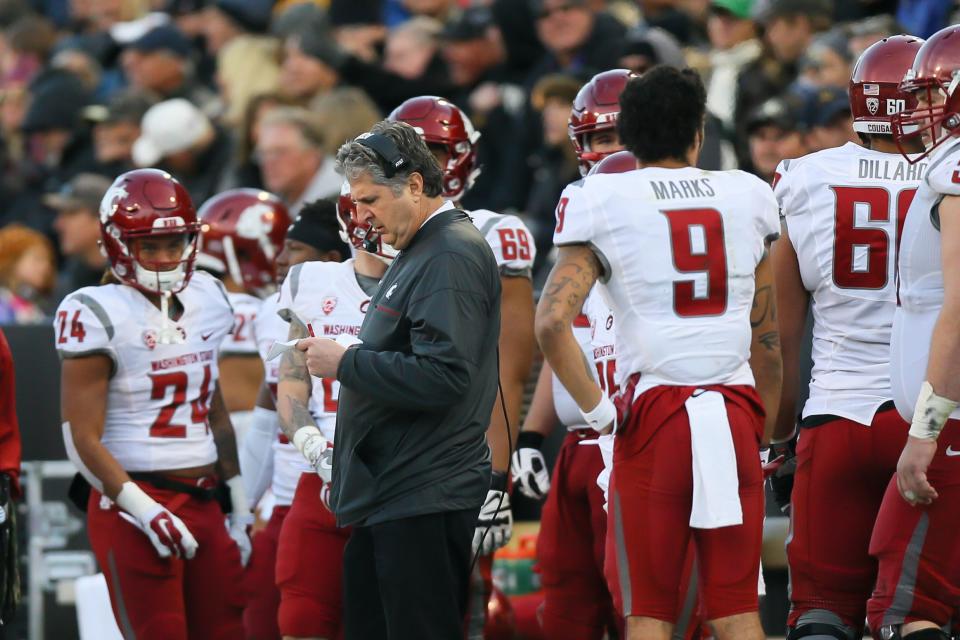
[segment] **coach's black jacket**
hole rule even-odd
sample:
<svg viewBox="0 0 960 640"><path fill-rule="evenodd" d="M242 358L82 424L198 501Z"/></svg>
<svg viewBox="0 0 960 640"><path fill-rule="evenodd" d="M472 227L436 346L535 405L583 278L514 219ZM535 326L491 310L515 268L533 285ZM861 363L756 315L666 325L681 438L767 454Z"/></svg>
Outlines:
<svg viewBox="0 0 960 640"><path fill-rule="evenodd" d="M501 293L498 269L491 249L464 212L449 208L426 222L389 268L368 307L359 336L363 343L346 351L336 374L341 384L334 450L331 501L339 526L372 524L423 514L480 507L489 488L490 456L485 436L498 384L497 353Z"/></svg>

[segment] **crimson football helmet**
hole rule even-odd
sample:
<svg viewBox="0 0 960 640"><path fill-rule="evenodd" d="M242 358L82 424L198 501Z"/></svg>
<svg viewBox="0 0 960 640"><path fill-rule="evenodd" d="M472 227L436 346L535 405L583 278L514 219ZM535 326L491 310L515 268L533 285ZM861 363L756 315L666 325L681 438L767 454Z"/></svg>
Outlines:
<svg viewBox="0 0 960 640"><path fill-rule="evenodd" d="M924 42L921 38L907 35L895 35L884 38L867 48L856 62L849 87L850 104L854 131L866 134L891 134L891 116L905 109L915 109L917 102L915 96L900 89L900 82L906 72L912 65L918 51Z"/></svg>
<svg viewBox="0 0 960 640"><path fill-rule="evenodd" d="M936 32L920 47L912 66L906 73L900 84L900 90L917 98L916 106L902 111L894 116L891 123L893 136L901 152L910 163L915 163L926 157L935 149L952 137L960 134L960 57L960 25L953 25ZM919 136L924 140L925 151L911 154L906 143ZM942 99L942 104L934 104L934 95Z"/></svg>
<svg viewBox="0 0 960 640"><path fill-rule="evenodd" d="M186 287L192 274L197 251L197 240L200 228L195 209L185 188L168 173L155 169L137 169L119 175L102 198L99 211L102 249L108 259L112 272L117 279L146 293L169 294L177 293ZM180 260L161 264L161 270L151 270L142 265L133 239L160 236L183 235L187 237Z"/></svg>
<svg viewBox="0 0 960 640"><path fill-rule="evenodd" d="M581 174L586 176L592 165L609 154L591 151L589 147L589 136L596 132L615 129L620 109L619 98L628 81L639 75L626 69L614 69L597 74L579 90L573 104L568 126L569 136L579 159Z"/></svg>
<svg viewBox="0 0 960 640"><path fill-rule="evenodd" d="M471 188L480 172L477 162L478 142L480 135L466 114L454 104L444 98L433 96L421 96L406 100L388 116L388 120L402 122L411 125L423 138L428 145L439 145L444 147L448 156L447 164L443 168L443 196L456 202Z"/></svg>
<svg viewBox="0 0 960 640"><path fill-rule="evenodd" d="M361 250L373 254L382 260L388 263L394 259L398 252L390 245L385 243L369 224L361 224L358 220L356 208L350 194L349 182L344 181L337 202L337 218L340 229L340 237L342 241L349 244L356 250Z"/></svg>
<svg viewBox="0 0 960 640"><path fill-rule="evenodd" d="M258 296L268 294L275 284L275 259L282 248L287 229L292 221L287 208L277 196L263 190L240 188L225 191L207 200L198 211L202 228L198 266L223 274L227 274L248 292Z"/></svg>
<svg viewBox="0 0 960 640"><path fill-rule="evenodd" d="M638 168L636 157L628 151L624 150L607 155L599 162L593 165L588 174L592 175L600 173L623 173L634 170Z"/></svg>

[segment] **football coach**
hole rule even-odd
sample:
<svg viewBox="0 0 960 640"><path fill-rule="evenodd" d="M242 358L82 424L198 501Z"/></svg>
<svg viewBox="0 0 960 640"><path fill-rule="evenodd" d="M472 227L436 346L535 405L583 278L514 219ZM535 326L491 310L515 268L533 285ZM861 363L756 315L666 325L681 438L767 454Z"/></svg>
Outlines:
<svg viewBox="0 0 960 640"><path fill-rule="evenodd" d="M333 458L331 505L340 527L354 527L344 552L344 621L347 640L450 639L462 637L471 558L471 543L480 508L489 487L491 464L485 434L498 386L497 348L500 312L500 278L493 253L466 213L441 197L441 168L417 132L407 124L385 121L339 149L336 163L348 180L359 224L369 226L368 242L378 237L399 251L370 302L359 335L361 344L346 348L323 338L301 340L311 375L335 378L341 383Z"/></svg>

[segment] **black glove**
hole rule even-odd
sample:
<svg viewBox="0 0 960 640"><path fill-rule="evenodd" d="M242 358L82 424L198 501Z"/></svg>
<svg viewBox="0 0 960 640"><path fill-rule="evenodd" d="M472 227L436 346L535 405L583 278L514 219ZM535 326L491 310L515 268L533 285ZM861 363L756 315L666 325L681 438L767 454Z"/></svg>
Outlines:
<svg viewBox="0 0 960 640"><path fill-rule="evenodd" d="M767 468L770 472L769 477L770 486L773 492L778 506L784 514L789 515L791 498L796 468L796 450L798 439L799 429L795 429L792 437L785 441L770 444Z"/></svg>

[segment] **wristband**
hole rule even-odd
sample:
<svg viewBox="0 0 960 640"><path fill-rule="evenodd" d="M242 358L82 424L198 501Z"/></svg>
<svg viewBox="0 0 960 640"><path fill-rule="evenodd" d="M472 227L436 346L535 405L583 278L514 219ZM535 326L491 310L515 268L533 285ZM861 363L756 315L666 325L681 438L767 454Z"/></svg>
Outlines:
<svg viewBox="0 0 960 640"><path fill-rule="evenodd" d="M934 391L932 386L928 381L924 381L921 386L910 428L909 435L917 439L936 440L950 415L958 405L958 402L939 396Z"/></svg>
<svg viewBox="0 0 960 640"><path fill-rule="evenodd" d="M128 481L123 483L115 501L118 506L139 520L150 509L158 504L155 500L146 494L137 484L132 481Z"/></svg>
<svg viewBox="0 0 960 640"><path fill-rule="evenodd" d="M229 489L232 509L232 514L236 515L250 513L251 511L241 475L238 474L228 479L225 483Z"/></svg>
<svg viewBox="0 0 960 640"><path fill-rule="evenodd" d="M493 471L491 475L490 490L500 491L502 492L507 490L507 474L499 471Z"/></svg>
<svg viewBox="0 0 960 640"><path fill-rule="evenodd" d="M523 431L518 434L517 438L516 449L529 448L540 450L545 439L543 434L532 431Z"/></svg>
<svg viewBox="0 0 960 640"><path fill-rule="evenodd" d="M581 414L588 426L598 432L599 432L615 421L617 413L616 407L613 403L606 395L602 395L600 401L592 410L585 412L581 410Z"/></svg>

